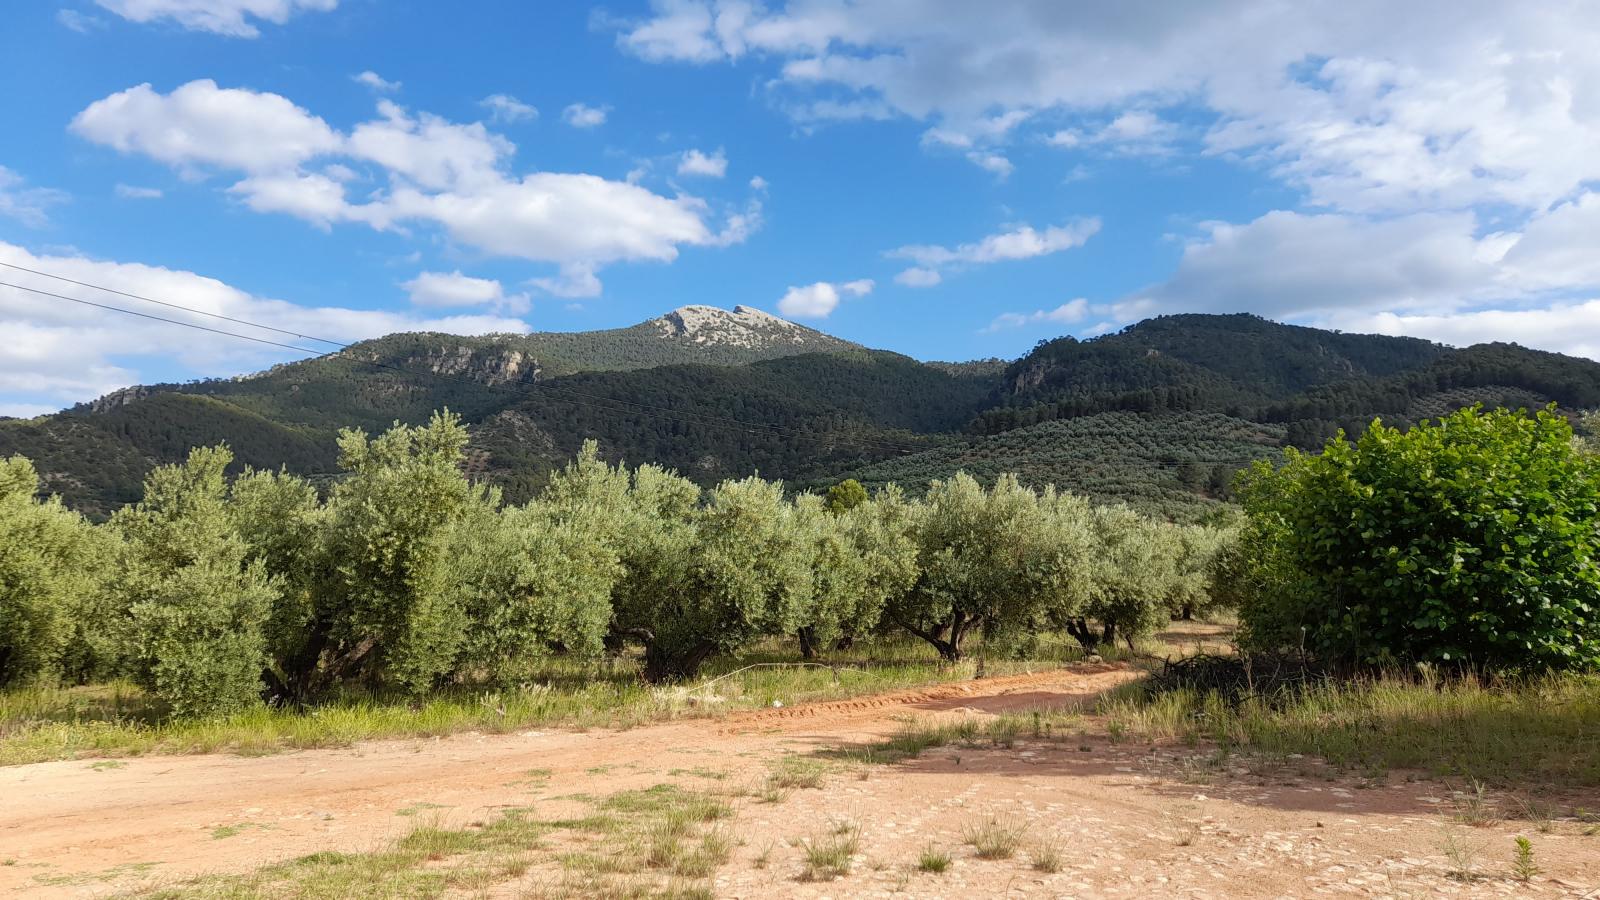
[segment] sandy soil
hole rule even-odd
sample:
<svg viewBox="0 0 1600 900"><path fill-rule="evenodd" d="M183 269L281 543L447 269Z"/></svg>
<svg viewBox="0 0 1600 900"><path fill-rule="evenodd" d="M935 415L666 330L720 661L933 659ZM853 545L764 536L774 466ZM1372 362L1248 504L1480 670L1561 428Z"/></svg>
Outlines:
<svg viewBox="0 0 1600 900"><path fill-rule="evenodd" d="M1471 827L1455 822L1452 786L1393 774L1379 784L1332 772L1311 759L1269 766L1238 759L1219 761L1208 749L1113 743L1090 723L1085 734L1020 740L1011 748L946 747L899 765L863 767L833 775L823 790L795 790L777 804L741 799L731 828L740 845L712 883L718 896L1140 896L1267 897L1327 894L1496 896L1506 894L1600 897L1600 836L1562 822L1545 834L1523 820ZM1097 665L610 732L529 731L522 734L382 742L256 758L219 755L46 763L0 769L0 895L98 896L202 873L241 871L320 850L373 850L425 820L463 826L514 804L565 816L575 794L599 795L669 782L700 788L758 785L778 758L887 736L913 717L987 717L999 712L1078 704L1132 676L1123 667ZM802 883L798 840L824 832L834 822L861 828L861 849L851 875L829 883ZM1023 847L1012 860L978 860L962 840L963 829L992 816L1025 829ZM1526 884L1508 875L1516 834L1531 838L1542 874ZM919 852L930 844L950 852L954 862L942 876L912 871ZM1032 869L1028 851L1043 841L1058 845L1063 867L1053 874ZM1459 880L1444 847L1453 841L1482 878ZM501 885L492 893L512 897L531 883Z"/></svg>

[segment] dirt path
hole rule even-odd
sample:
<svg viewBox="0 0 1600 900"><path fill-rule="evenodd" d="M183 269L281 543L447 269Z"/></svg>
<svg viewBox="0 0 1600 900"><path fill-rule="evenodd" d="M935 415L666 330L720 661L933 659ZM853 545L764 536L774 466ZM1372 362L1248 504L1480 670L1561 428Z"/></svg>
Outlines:
<svg viewBox="0 0 1600 900"><path fill-rule="evenodd" d="M877 892L938 896L1018 892L1043 896L1282 896L1326 891L1389 896L1401 893L1497 894L1522 891L1579 896L1600 886L1600 838L1561 828L1532 836L1545 875L1528 886L1499 877L1477 881L1451 880L1443 842L1451 839L1475 853L1474 865L1500 876L1511 856L1513 824L1458 829L1440 812L1451 800L1443 785L1392 779L1388 786L1357 789L1301 760L1294 771L1263 771L1206 761L1203 750L1119 744L1087 735L987 749L942 748L911 762L835 776L826 790L796 790L778 804L743 803L733 824L740 846L714 879L718 896L860 896ZM0 769L0 894L95 896L196 874L241 871L319 850L373 850L425 820L461 827L516 804L561 812L574 798L673 782L700 787L761 783L774 759L888 734L911 716L987 716L997 712L1080 703L1132 676L1117 666L1092 666L610 732L529 731L522 734L381 742L257 758L217 755L49 763ZM796 881L797 841L832 821L852 822L862 828L861 862L844 881L814 885ZM1026 847L1054 841L1064 857L1059 873L1033 871L1023 850L1012 860L980 861L962 843L962 829L991 814L1024 829ZM943 876L910 872L909 866L930 843L949 850L955 861Z"/></svg>

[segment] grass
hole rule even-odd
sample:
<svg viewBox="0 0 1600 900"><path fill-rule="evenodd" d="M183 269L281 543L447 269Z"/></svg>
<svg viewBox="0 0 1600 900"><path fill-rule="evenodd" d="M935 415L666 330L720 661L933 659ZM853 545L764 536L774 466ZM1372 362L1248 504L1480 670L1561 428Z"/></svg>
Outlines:
<svg viewBox="0 0 1600 900"><path fill-rule="evenodd" d="M987 860L999 860L1013 858L1025 835L1026 828L1024 824L1007 821L992 816L984 821L966 826L963 830L963 841L973 847L977 858Z"/></svg>
<svg viewBox="0 0 1600 900"><path fill-rule="evenodd" d="M592 814L576 819L545 821L534 817L529 809L507 809L499 819L459 829L424 823L383 849L369 853L317 853L241 875L205 877L142 892L137 895L162 900L349 897L428 898L459 894L480 895L492 887L525 878L537 866L556 869L553 881L523 895L562 897L709 897L707 881L730 857L733 843L729 829L720 822L733 814L723 797L664 784L643 790L625 791L593 802Z"/></svg>
<svg viewBox="0 0 1600 900"><path fill-rule="evenodd" d="M930 844L921 851L916 867L918 871L933 874L943 874L949 867L951 863L951 857L949 853Z"/></svg>
<svg viewBox="0 0 1600 900"><path fill-rule="evenodd" d="M796 756L787 756L779 759L772 764L767 787L780 790L821 788L833 768L827 761L818 759Z"/></svg>
<svg viewBox="0 0 1600 900"><path fill-rule="evenodd" d="M828 832L798 842L805 862L801 878L805 881L830 881L849 874L860 845L860 826L852 822L836 823Z"/></svg>
<svg viewBox="0 0 1600 900"><path fill-rule="evenodd" d="M1489 814L1481 801L1484 786L1580 789L1600 787L1600 756L1590 749L1600 744L1600 675L1553 674L1481 685L1475 681L1448 681L1390 676L1310 687L1295 697L1274 704L1255 698L1232 708L1213 695L1177 692L1150 699L1135 685L1106 696L1098 707L1111 731L1150 740L1212 741L1224 748L1246 748L1272 759L1298 754L1319 756L1342 768L1371 771L1418 770L1475 784L1462 812L1467 819Z"/></svg>
<svg viewBox="0 0 1600 900"><path fill-rule="evenodd" d="M888 638L862 644L829 660L838 670L816 667L743 668L754 664L793 663L795 649L784 641L771 641L745 653L711 660L696 683L654 688L638 680L636 659L615 665L558 658L547 661L520 687L502 690L462 684L441 690L419 703L405 697L350 691L308 710L262 706L224 718L177 722L139 687L127 682L64 688L37 686L0 691L0 766L62 759L215 752L261 755L289 750L348 745L366 739L438 736L462 732L505 733L537 726L628 727L663 719L716 716L737 710L843 698L972 677L974 663L944 665L927 645L914 639ZM992 676L1032 670L1083 658L1071 646L1052 646L1034 660L988 660L986 669Z"/></svg>
<svg viewBox="0 0 1600 900"><path fill-rule="evenodd" d="M1036 871L1044 873L1057 873L1062 867L1063 861L1061 847L1059 840L1055 838L1048 838L1037 843L1030 853L1030 865Z"/></svg>

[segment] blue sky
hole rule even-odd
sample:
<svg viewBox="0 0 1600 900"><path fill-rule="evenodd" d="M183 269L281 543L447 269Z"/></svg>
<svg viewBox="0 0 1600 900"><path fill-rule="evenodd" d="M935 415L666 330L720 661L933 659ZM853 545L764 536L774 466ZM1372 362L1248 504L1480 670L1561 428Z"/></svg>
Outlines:
<svg viewBox="0 0 1600 900"><path fill-rule="evenodd" d="M1144 0L1110 6L1029 0L976 5L963 0L575 3L408 3L385 0L79 0L20 4L1 36L0 261L341 341L417 327L462 332L588 329L632 324L684 304L752 305L866 344L933 360L1018 355L1044 337L1099 334L1156 313L1241 311L1348 330L1414 334L1457 344L1500 339L1600 358L1600 14L1592 4L1386 3ZM291 356L0 287L0 414L36 415L130 383L249 372ZM106 301L91 291L8 270L0 280Z"/></svg>

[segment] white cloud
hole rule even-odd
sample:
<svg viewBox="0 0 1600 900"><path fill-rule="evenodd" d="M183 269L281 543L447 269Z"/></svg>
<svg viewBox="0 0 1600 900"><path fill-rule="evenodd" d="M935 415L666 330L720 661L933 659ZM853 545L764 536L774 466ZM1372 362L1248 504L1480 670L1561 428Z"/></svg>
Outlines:
<svg viewBox="0 0 1600 900"><path fill-rule="evenodd" d="M1207 223L1187 245L1176 270L1166 281L1122 298L1111 306L1115 321L1126 323L1150 314L1177 310L1242 311L1352 330L1377 330L1459 341L1469 334L1492 339L1491 328L1501 324L1539 340L1532 345L1589 353L1594 341L1586 332L1555 339L1554 323L1565 321L1573 328L1588 327L1593 292L1600 291L1600 262L1594 253L1595 235L1600 233L1600 194L1586 193L1530 220L1522 231L1484 232L1471 212L1419 213L1403 216L1370 217L1341 213L1271 212L1245 224Z"/></svg>
<svg viewBox="0 0 1600 900"><path fill-rule="evenodd" d="M1035 311L1030 313L1002 313L980 332L988 333L1042 323L1073 324L1083 321L1089 314L1091 309L1088 299L1077 298L1052 309Z"/></svg>
<svg viewBox="0 0 1600 900"><path fill-rule="evenodd" d="M725 176L728 163L723 151L721 147L709 156L698 149L687 150L681 155L677 170L678 176L701 176L715 178L721 178Z"/></svg>
<svg viewBox="0 0 1600 900"><path fill-rule="evenodd" d="M498 167L515 149L511 142L488 131L482 123L458 124L424 112L413 118L404 108L387 100L379 101L380 119L356 125L346 144L350 155L374 162L424 188L442 190L485 184L499 180Z"/></svg>
<svg viewBox="0 0 1600 900"><path fill-rule="evenodd" d="M752 198L742 210L718 207L692 195L663 196L635 183L614 181L587 174L539 172L518 176L508 171L516 146L480 123L460 124L423 112L414 114L387 99L378 101L379 116L343 135L281 96L219 87L197 80L163 97L145 84L94 103L74 120L74 131L124 152L144 154L193 174L198 166L238 171L243 177L226 190L252 211L293 215L325 230L342 223L363 224L379 230L400 231L413 224L437 226L456 242L491 254L554 264L561 277L539 280L540 289L567 297L599 294L598 267L621 261L672 261L682 246L725 246L740 242L761 225L761 203ZM364 175L338 159L371 163L387 175L387 186L361 185Z"/></svg>
<svg viewBox="0 0 1600 900"><path fill-rule="evenodd" d="M1060 129L1046 136L1044 141L1053 146L1065 149L1080 149L1095 148L1122 155L1164 156L1173 153L1179 130L1176 125L1147 110L1133 109L1121 113L1102 125L1087 129Z"/></svg>
<svg viewBox="0 0 1600 900"><path fill-rule="evenodd" d="M1154 109L1185 108L1205 124L1204 149L1261 166L1307 191L1316 204L1359 211L1455 208L1484 201L1540 210L1600 177L1600 103L1591 87L1600 82L1600 20L1587 2L1564 0L1519 8L1514 18L1489 0L1420 0L1398 6L1381 0L1150 2L1132 8L1029 0L1001 4L777 2L765 7L740 0L656 0L650 17L622 24L618 46L646 60L705 63L752 58L773 63L769 91L801 119L868 108L931 123L943 143L983 147L1012 139L1025 127L1012 122L1007 136L983 136L984 123L1022 115L1050 130L1076 118L1099 123L1063 132L1131 146L1151 146Z"/></svg>
<svg viewBox="0 0 1600 900"><path fill-rule="evenodd" d="M449 273L423 272L401 285L407 292L412 305L427 308L488 307L497 310L520 315L526 313L531 305L527 294L507 295L501 283L497 280L467 276L457 270Z"/></svg>
<svg viewBox="0 0 1600 900"><path fill-rule="evenodd" d="M242 89L221 89L209 78L189 82L167 95L158 94L147 82L94 102L72 119L71 130L87 139L126 152L136 152L181 168L207 165L256 172L293 167L312 157L338 150L341 142L339 135L322 120L279 95Z"/></svg>
<svg viewBox="0 0 1600 900"><path fill-rule="evenodd" d="M0 330L8 336L0 345L0 396L11 397L12 406L54 404L53 408L88 400L114 389L149 380L156 372L172 377L169 366L177 365L179 377L225 376L303 356L250 342L124 315L9 288L0 288ZM212 278L191 272L141 264L94 260L78 255L37 254L18 246L0 243L0 260L110 288L299 333L347 342L402 331L438 331L462 334L529 331L521 319L489 314L427 316L380 310L307 306L256 296ZM129 300L100 297L110 304L217 328L216 320ZM228 322L226 329L323 351L330 347ZM14 271L6 280L63 294L60 283Z"/></svg>
<svg viewBox="0 0 1600 900"><path fill-rule="evenodd" d="M28 187L25 180L20 175L0 164L0 217L10 218L30 227L41 227L48 224L48 209L66 201L68 197L64 192L49 188Z"/></svg>
<svg viewBox="0 0 1600 900"><path fill-rule="evenodd" d="M1014 166L1004 155L993 152L986 152L974 151L967 154L967 159L974 164L1004 180L1013 172Z"/></svg>
<svg viewBox="0 0 1600 900"><path fill-rule="evenodd" d="M126 199L159 199L164 195L161 189L118 183L114 189L116 196Z"/></svg>
<svg viewBox="0 0 1600 900"><path fill-rule="evenodd" d="M942 276L936 269L913 267L902 271L895 276L894 281L904 286L918 288L936 286L942 282Z"/></svg>
<svg viewBox="0 0 1600 900"><path fill-rule="evenodd" d="M254 38L260 34L252 18L282 25L293 15L302 11L328 11L336 8L338 0L96 0L98 5L130 21L145 23L160 20L170 20L189 30L205 31L235 37Z"/></svg>
<svg viewBox="0 0 1600 900"><path fill-rule="evenodd" d="M56 18L61 25L81 34L85 34L105 26L105 21L97 17L69 8L62 8L57 11Z"/></svg>
<svg viewBox="0 0 1600 900"><path fill-rule="evenodd" d="M1141 313L1180 309L1222 312L1249 311L1273 317L1306 316L1341 308L1426 307L1457 303L1491 287L1495 279L1494 247L1475 238L1473 216L1462 213L1427 213L1376 222L1340 213L1307 214L1275 210L1247 224L1206 223L1199 237L1189 242L1174 274L1164 283L1124 299L1125 317Z"/></svg>
<svg viewBox="0 0 1600 900"><path fill-rule="evenodd" d="M491 120L498 123L511 123L532 120L538 117L538 110L533 106L522 102L513 96L501 93L489 96L480 101L480 105L490 110Z"/></svg>
<svg viewBox="0 0 1600 900"><path fill-rule="evenodd" d="M959 245L953 248L934 245L906 245L884 254L891 258L909 259L917 265L896 275L896 281L906 286L923 287L938 284L942 279L942 270L1005 261L1026 259L1055 253L1081 246L1101 228L1098 218L1085 218L1039 231L1028 225L1021 225L1007 231L987 236L976 242Z"/></svg>
<svg viewBox="0 0 1600 900"><path fill-rule="evenodd" d="M760 192L765 192L769 186L769 182L761 176L757 175L752 177L749 181L749 187L753 190Z"/></svg>
<svg viewBox="0 0 1600 900"><path fill-rule="evenodd" d="M1322 324L1351 331L1420 337L1456 346L1495 341L1505 341L1600 360L1600 299L1527 309L1487 309L1443 315L1405 315L1388 312L1357 316L1343 316L1328 320Z"/></svg>
<svg viewBox="0 0 1600 900"><path fill-rule="evenodd" d="M585 263L568 263L561 266L558 276L531 279L528 283L544 292L555 296L567 298L588 298L598 296L602 290L602 286L595 274L593 265Z"/></svg>
<svg viewBox="0 0 1600 900"><path fill-rule="evenodd" d="M826 318L840 303L842 295L863 296L870 293L875 285L872 280L864 279L837 284L828 282L819 282L801 287L791 286L778 303L778 309L785 316L805 318Z"/></svg>
<svg viewBox="0 0 1600 900"><path fill-rule="evenodd" d="M563 119L569 125L576 128L585 129L597 127L606 123L609 107L594 107L581 103L572 103L563 110Z"/></svg>
<svg viewBox="0 0 1600 900"><path fill-rule="evenodd" d="M400 82L386 80L372 70L366 70L352 77L353 80L375 91L385 93L399 90L403 86Z"/></svg>

